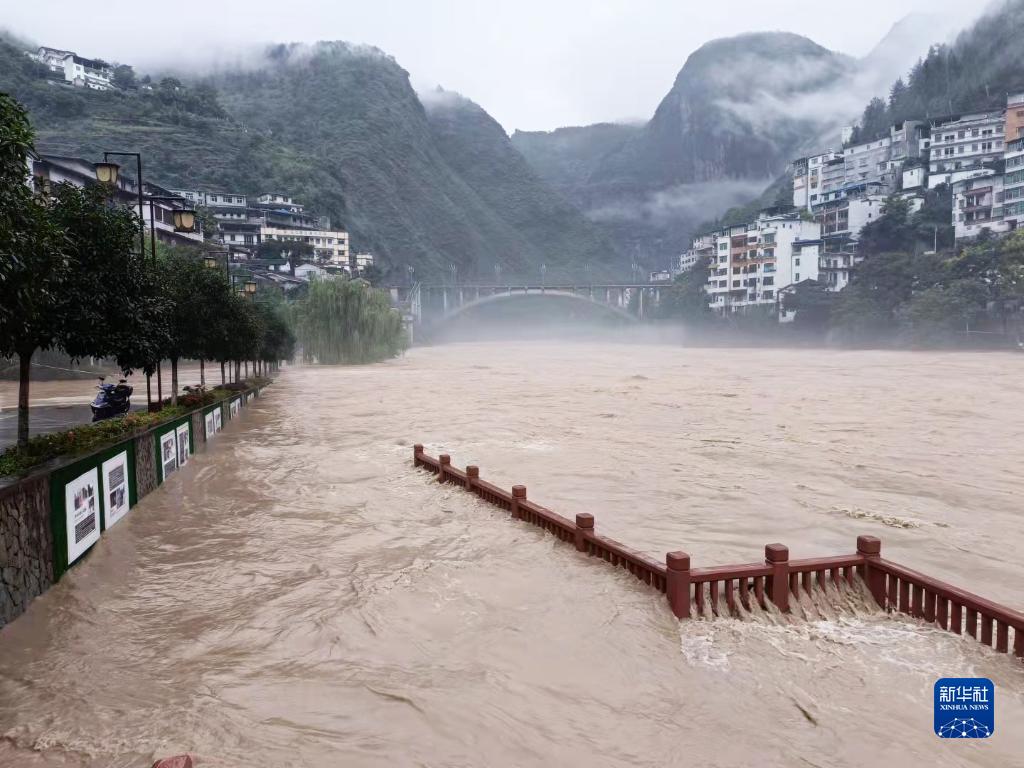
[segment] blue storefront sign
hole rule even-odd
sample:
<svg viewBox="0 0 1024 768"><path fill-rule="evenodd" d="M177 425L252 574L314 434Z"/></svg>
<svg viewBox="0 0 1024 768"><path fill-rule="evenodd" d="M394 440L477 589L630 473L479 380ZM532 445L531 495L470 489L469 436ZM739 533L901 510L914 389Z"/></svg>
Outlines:
<svg viewBox="0 0 1024 768"><path fill-rule="evenodd" d="M988 738L994 731L994 684L988 678L941 678L934 684L934 729L939 738Z"/></svg>

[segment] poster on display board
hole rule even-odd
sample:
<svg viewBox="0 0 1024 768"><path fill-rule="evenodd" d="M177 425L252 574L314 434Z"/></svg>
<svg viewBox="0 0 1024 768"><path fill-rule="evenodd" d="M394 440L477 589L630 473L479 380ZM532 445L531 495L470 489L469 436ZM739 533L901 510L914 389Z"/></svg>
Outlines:
<svg viewBox="0 0 1024 768"><path fill-rule="evenodd" d="M238 416L240 408L240 399L236 398L231 401L229 405L231 419Z"/></svg>
<svg viewBox="0 0 1024 768"><path fill-rule="evenodd" d="M223 410L219 405L214 412L214 423L215 431L218 432L222 430L223 426Z"/></svg>
<svg viewBox="0 0 1024 768"><path fill-rule="evenodd" d="M177 468L177 455L176 434L173 430L160 435L160 453L162 470L164 479L170 476Z"/></svg>
<svg viewBox="0 0 1024 768"><path fill-rule="evenodd" d="M216 434L216 425L214 411L205 414L204 420L205 422L205 435L207 440L209 440Z"/></svg>
<svg viewBox="0 0 1024 768"><path fill-rule="evenodd" d="M104 462L101 467L104 499L104 526L108 529L125 515L129 511L128 462L127 451L121 453Z"/></svg>
<svg viewBox="0 0 1024 768"><path fill-rule="evenodd" d="M99 481L97 468L92 468L65 485L65 509L67 540L67 561L69 565L74 562L91 546L100 539L99 502Z"/></svg>
<svg viewBox="0 0 1024 768"><path fill-rule="evenodd" d="M178 426L176 431L177 437L177 458L179 467L185 466L188 462L190 450L190 432L188 423Z"/></svg>

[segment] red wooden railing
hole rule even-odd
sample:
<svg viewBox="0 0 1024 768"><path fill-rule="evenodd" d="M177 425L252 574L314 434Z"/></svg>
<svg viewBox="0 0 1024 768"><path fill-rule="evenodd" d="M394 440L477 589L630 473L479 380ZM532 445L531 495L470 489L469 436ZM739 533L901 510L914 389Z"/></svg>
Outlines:
<svg viewBox="0 0 1024 768"><path fill-rule="evenodd" d="M879 606L890 612L900 612L926 621L957 634L966 634L999 652L1010 652L1010 630L1013 629L1013 655L1024 659L1024 614L1018 612L880 557L881 541L873 536L858 536L856 554L831 557L790 560L788 548L781 544L767 544L764 562L691 569L689 554L679 551L667 553L664 565L596 531L594 515L583 513L570 520L528 499L526 486L516 485L509 492L480 479L478 466L468 466L464 472L453 466L447 453L432 459L420 444L414 445L414 465L438 474L438 482L461 486L486 502L510 512L513 518L539 526L566 543L573 543L577 550L629 571L637 579L665 594L676 617L733 614L755 607L790 612L790 601L817 592L852 587L858 579L864 583Z"/></svg>

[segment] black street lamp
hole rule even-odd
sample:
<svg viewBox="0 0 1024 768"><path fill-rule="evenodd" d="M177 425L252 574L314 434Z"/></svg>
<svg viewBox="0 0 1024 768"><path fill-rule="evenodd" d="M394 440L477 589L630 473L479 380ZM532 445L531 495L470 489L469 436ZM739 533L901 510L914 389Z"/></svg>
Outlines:
<svg viewBox="0 0 1024 768"><path fill-rule="evenodd" d="M97 180L102 184L117 185L120 166L110 161L110 157L114 156L123 157L135 157L137 166L137 191L140 222L140 256L145 253L145 225L143 219L144 204L143 199L143 174L141 154L137 153L113 151L105 151L103 162L94 164L94 170Z"/></svg>

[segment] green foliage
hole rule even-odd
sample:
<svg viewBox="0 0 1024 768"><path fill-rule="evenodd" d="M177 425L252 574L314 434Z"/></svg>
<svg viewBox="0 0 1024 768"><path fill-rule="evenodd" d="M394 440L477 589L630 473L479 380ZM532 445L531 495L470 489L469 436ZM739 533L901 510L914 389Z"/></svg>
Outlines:
<svg viewBox="0 0 1024 768"><path fill-rule="evenodd" d="M830 323L840 339L853 342L902 341L927 345L959 343L962 331L979 330L1013 336L1015 323L1017 335L1024 332L1024 321L1019 310L1024 303L1024 231L1017 231L1004 238L989 238L956 253L883 253L869 256L859 265L849 286L836 297Z"/></svg>
<svg viewBox="0 0 1024 768"><path fill-rule="evenodd" d="M283 259L287 261L291 275L294 276L296 267L314 260L315 248L311 243L299 241L277 240L266 240L259 245L258 252L259 257L263 259Z"/></svg>
<svg viewBox="0 0 1024 768"><path fill-rule="evenodd" d="M804 280L794 286L793 290L782 294L782 307L785 312L796 312L793 322L794 328L825 331L830 323L832 311L838 297L836 293L828 291L824 283L814 280Z"/></svg>
<svg viewBox="0 0 1024 768"><path fill-rule="evenodd" d="M708 305L708 296L705 290L708 276L708 264L696 264L690 269L678 275L670 285L661 289L659 302L657 306L657 315L659 319L670 319L699 324L711 321L715 317Z"/></svg>
<svg viewBox="0 0 1024 768"><path fill-rule="evenodd" d="M131 66L122 64L114 67L112 82L115 87L124 90L135 88L137 85L134 71Z"/></svg>
<svg viewBox="0 0 1024 768"><path fill-rule="evenodd" d="M0 453L0 477L23 475L40 465L57 458L85 454L118 442L163 423L180 417L191 411L233 396L237 393L231 390L217 388L198 395L191 395L180 397L178 406L167 406L157 412L131 412L123 417L104 420L63 431L32 437L24 447L13 446Z"/></svg>
<svg viewBox="0 0 1024 768"><path fill-rule="evenodd" d="M340 278L330 278L311 282L308 296L295 306L297 334L305 361L326 364L346 364L374 362L394 357L406 348L408 344L399 313L391 307L388 295L383 291L371 288L365 281Z"/></svg>

